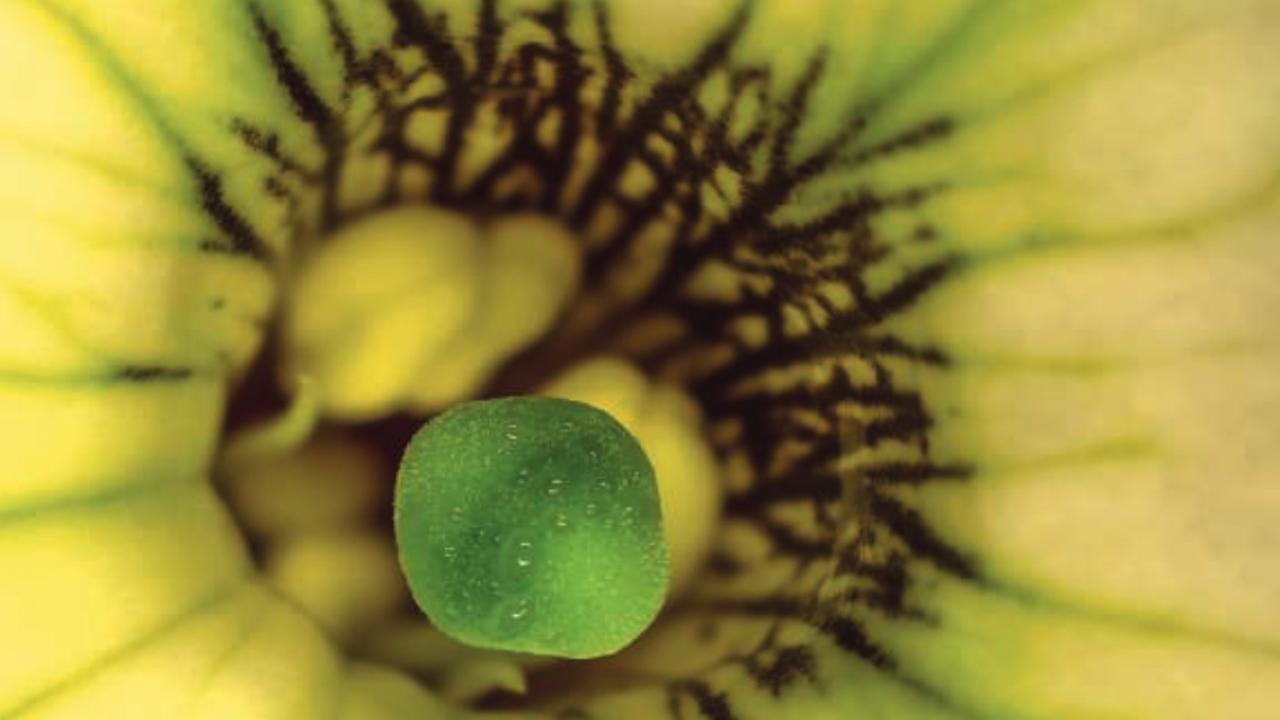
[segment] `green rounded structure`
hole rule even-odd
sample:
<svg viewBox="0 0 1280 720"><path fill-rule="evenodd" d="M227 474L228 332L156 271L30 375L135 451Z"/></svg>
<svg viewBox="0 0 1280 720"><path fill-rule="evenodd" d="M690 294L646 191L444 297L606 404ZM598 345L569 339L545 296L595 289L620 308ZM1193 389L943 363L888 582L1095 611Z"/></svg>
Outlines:
<svg viewBox="0 0 1280 720"><path fill-rule="evenodd" d="M425 425L410 441L401 463L396 492L395 529L401 563L416 602L442 632L473 646L574 658L594 657L613 653L628 644L651 623L663 603L669 572L658 493L651 464L635 438L607 413L583 403L542 397L515 397L460 404Z"/></svg>

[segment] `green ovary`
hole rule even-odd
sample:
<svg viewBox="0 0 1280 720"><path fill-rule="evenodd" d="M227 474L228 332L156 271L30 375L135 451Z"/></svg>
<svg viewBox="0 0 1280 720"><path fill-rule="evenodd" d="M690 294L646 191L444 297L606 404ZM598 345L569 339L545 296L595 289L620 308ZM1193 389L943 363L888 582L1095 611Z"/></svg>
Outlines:
<svg viewBox="0 0 1280 720"><path fill-rule="evenodd" d="M668 560L653 469L636 439L606 413L578 402L547 398L519 397L460 404L424 427L407 447L397 484L396 531L402 563L416 601L442 631L462 641L483 647L582 658L613 653L629 643L652 621L662 603L668 580Z"/></svg>

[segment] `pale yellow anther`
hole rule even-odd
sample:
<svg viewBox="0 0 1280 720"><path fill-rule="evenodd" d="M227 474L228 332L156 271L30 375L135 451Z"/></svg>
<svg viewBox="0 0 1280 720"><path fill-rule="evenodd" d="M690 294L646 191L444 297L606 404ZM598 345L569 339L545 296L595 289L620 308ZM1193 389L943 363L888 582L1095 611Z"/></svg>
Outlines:
<svg viewBox="0 0 1280 720"><path fill-rule="evenodd" d="M338 640L351 640L361 631L392 612L404 601L407 591L402 581L393 546L388 538L374 530L358 530L336 533L318 533L293 536L271 547L267 555L265 573L275 589L303 609Z"/></svg>
<svg viewBox="0 0 1280 720"><path fill-rule="evenodd" d="M358 222L335 234L302 266L290 300L285 333L286 374L311 374L317 381L323 415L358 422L401 411L431 411L472 396L500 363L548 330L577 287L580 260L575 242L557 223L537 216L507 216L480 224L450 211L420 207L388 211Z"/></svg>
<svg viewBox="0 0 1280 720"><path fill-rule="evenodd" d="M670 593L673 597L689 586L710 549L719 519L722 494L718 466L703 431L701 415L694 400L677 386L653 381L627 360L611 357L604 357L585 362L571 369L541 389L542 394L592 404L608 412L636 436L654 467L662 507L665 537L670 555L671 578Z"/></svg>
<svg viewBox="0 0 1280 720"><path fill-rule="evenodd" d="M335 234L302 266L287 309L285 341L288 375L309 374L317 381L323 414L344 419L365 421L399 410L424 360L434 354L463 328L473 311L477 294L474 280L479 271L479 232L473 224L456 214L424 208L407 208L382 213L355 223Z"/></svg>
<svg viewBox="0 0 1280 720"><path fill-rule="evenodd" d="M325 431L289 453L257 456L237 462L222 461L225 489L241 523L255 534L278 538L309 533L349 530L369 523L385 500L385 479L392 472L376 449L349 436L330 431Z"/></svg>
<svg viewBox="0 0 1280 720"><path fill-rule="evenodd" d="M498 218L485 226L485 240L480 246L482 270L473 278L478 296L475 312L458 338L424 364L411 397L418 410L436 410L476 394L498 365L548 331L576 291L580 269L580 251L572 236L557 222L532 214Z"/></svg>

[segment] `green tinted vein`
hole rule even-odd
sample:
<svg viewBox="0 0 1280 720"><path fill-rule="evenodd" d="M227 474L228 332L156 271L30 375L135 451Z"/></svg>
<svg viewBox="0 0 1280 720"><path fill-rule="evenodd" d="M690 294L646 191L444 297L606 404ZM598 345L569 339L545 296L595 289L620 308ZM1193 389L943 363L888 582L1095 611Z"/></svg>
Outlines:
<svg viewBox="0 0 1280 720"><path fill-rule="evenodd" d="M99 512L108 512L137 500L150 499L158 493L199 487L199 480L146 479L141 481L109 482L103 487L89 491L42 499L38 501L0 507L0 528L33 520L43 519L52 514Z"/></svg>
<svg viewBox="0 0 1280 720"><path fill-rule="evenodd" d="M188 702L188 709L196 707L208 692L222 670L227 668L248 645L254 636L264 628L264 624L269 614L269 608L259 603L260 607L256 613L247 613L236 634L229 644L217 655L206 669L202 681L193 687Z"/></svg>
<svg viewBox="0 0 1280 720"><path fill-rule="evenodd" d="M74 15L53 3L27 1L44 10L76 37L94 58L98 67L143 113L158 133L176 150L174 157L180 159L190 155L190 150L180 135L170 124L162 110L160 104L137 83L118 57Z"/></svg>
<svg viewBox="0 0 1280 720"><path fill-rule="evenodd" d="M1082 468L1105 463L1146 461L1153 462L1171 459L1175 455L1172 449L1152 438L1142 437L1120 437L1027 460L1001 463L982 463L973 475L975 482L997 482L1021 478L1025 472L1034 471Z"/></svg>
<svg viewBox="0 0 1280 720"><path fill-rule="evenodd" d="M1280 648L1271 643L1234 633L1198 625L1192 620L1163 616L1154 611L1143 612L1140 608L1106 607L1102 602L1091 602L1086 599L1073 599L1041 589L1035 589L996 575L985 574L979 586L988 591L1013 600L1031 609L1065 617L1168 638L1182 638L1260 655L1270 660L1280 660Z"/></svg>
<svg viewBox="0 0 1280 720"><path fill-rule="evenodd" d="M946 32L913 62L893 78L882 83L888 89L866 100L864 104L876 114L883 113L923 76L934 70L966 47L965 43L973 32L978 30L992 8L1000 7L1002 3L986 1L973 4L948 28ZM872 124L876 123L873 115Z"/></svg>
<svg viewBox="0 0 1280 720"><path fill-rule="evenodd" d="M155 131L177 151L176 155L190 171L201 204L209 218L233 243L232 251L257 260L267 260L271 254L249 223L227 203L221 178L202 161L165 115L161 104L140 85L116 54L98 38L73 14L55 6L44 3L35 3L72 33L95 59L104 72L146 116Z"/></svg>
<svg viewBox="0 0 1280 720"><path fill-rule="evenodd" d="M0 716L15 718L27 713L71 690L80 684L88 682L111 670L117 664L157 643L188 623L206 616L228 603L248 584L249 575L236 578L231 584L198 600L134 639L110 651L87 665L69 672L63 679L7 708L0 709Z"/></svg>
<svg viewBox="0 0 1280 720"><path fill-rule="evenodd" d="M172 186L137 174L93 154L53 143L6 128L0 128L0 143L6 144L36 152L45 156L68 161L82 168L88 168L118 184L146 190L150 196L160 199L175 208L186 210L190 207L189 198L173 190Z"/></svg>

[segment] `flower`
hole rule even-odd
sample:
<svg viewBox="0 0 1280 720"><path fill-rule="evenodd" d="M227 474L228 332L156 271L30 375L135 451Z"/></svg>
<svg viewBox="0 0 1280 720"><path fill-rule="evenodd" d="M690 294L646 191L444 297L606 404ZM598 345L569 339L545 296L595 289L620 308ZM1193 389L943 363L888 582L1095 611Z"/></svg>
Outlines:
<svg viewBox="0 0 1280 720"><path fill-rule="evenodd" d="M577 242L582 282L551 330L497 367L488 388L527 392L602 352L617 354L696 399L723 474L724 514L709 561L688 596L634 652L597 668L572 704L599 717L978 716L1259 717L1274 699L1279 501L1271 487L1280 414L1276 367L1276 169L1280 155L1280 11L1263 0L1115 0L1109 3L580 0L325 0L119 3L25 0L0 5L0 205L0 415L7 477L0 483L0 714L84 717L417 717L454 712L435 692L470 700L476 676L518 688L508 664L433 687L340 649L315 619L268 588L211 477L229 397L262 404L279 360L274 320L298 301L290 283L332 235L377 212L424 203L486 223L517 212L552 219Z"/></svg>

